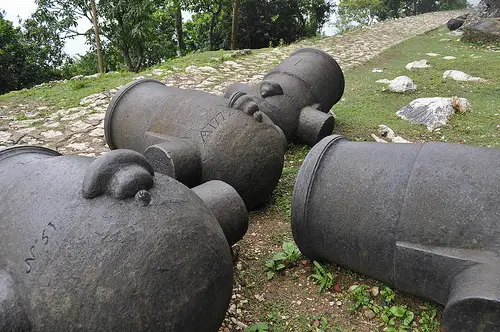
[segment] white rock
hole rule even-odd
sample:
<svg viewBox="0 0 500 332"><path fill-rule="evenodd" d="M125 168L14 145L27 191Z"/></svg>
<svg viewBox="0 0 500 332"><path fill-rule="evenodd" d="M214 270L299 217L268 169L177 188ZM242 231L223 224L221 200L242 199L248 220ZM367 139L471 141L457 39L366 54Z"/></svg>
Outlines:
<svg viewBox="0 0 500 332"><path fill-rule="evenodd" d="M188 73L194 73L198 72L198 68L196 66L192 65L187 67L186 66L185 72Z"/></svg>
<svg viewBox="0 0 500 332"><path fill-rule="evenodd" d="M240 66L237 62L233 61L229 61L231 60L223 62L223 65L228 66L237 67L241 67L241 64Z"/></svg>
<svg viewBox="0 0 500 332"><path fill-rule="evenodd" d="M3 131L0 131L0 142L2 142L2 143L7 141L12 135L11 133Z"/></svg>
<svg viewBox="0 0 500 332"><path fill-rule="evenodd" d="M431 66L426 59L423 60L415 61L407 64L406 67L407 70L418 69L428 68L431 67Z"/></svg>
<svg viewBox="0 0 500 332"><path fill-rule="evenodd" d="M103 137L104 135L104 129L102 128L97 128L93 130L89 133L89 136L96 137Z"/></svg>
<svg viewBox="0 0 500 332"><path fill-rule="evenodd" d="M387 84L391 83L391 80L387 79L380 79L375 82L377 83Z"/></svg>
<svg viewBox="0 0 500 332"><path fill-rule="evenodd" d="M80 132L84 131L89 128L92 127L91 125L80 120L71 124L70 129L75 132Z"/></svg>
<svg viewBox="0 0 500 332"><path fill-rule="evenodd" d="M389 85L388 88L389 91L398 93L411 92L416 91L417 87L412 80L412 79L406 76L399 76L392 80Z"/></svg>
<svg viewBox="0 0 500 332"><path fill-rule="evenodd" d="M86 78L97 78L101 76L101 75L100 73L96 73L96 74L86 76Z"/></svg>
<svg viewBox="0 0 500 332"><path fill-rule="evenodd" d="M138 80L146 78L145 77L141 75L141 76L134 77L133 80Z"/></svg>
<svg viewBox="0 0 500 332"><path fill-rule="evenodd" d="M40 106L42 107L37 107L37 110L40 111L48 110L50 108L46 106Z"/></svg>
<svg viewBox="0 0 500 332"><path fill-rule="evenodd" d="M427 56L434 57L438 56L441 54L433 53L426 53Z"/></svg>
<svg viewBox="0 0 500 332"><path fill-rule="evenodd" d="M198 70L211 73L215 73L219 72L214 68L209 66L201 66L203 67L199 67Z"/></svg>
<svg viewBox="0 0 500 332"><path fill-rule="evenodd" d="M60 136L64 135L63 134L62 132L58 131L48 130L50 131L44 132L39 133L44 137L50 139Z"/></svg>
<svg viewBox="0 0 500 332"><path fill-rule="evenodd" d="M373 67L372 72L380 73L384 71L382 69L374 68Z"/></svg>
<svg viewBox="0 0 500 332"><path fill-rule="evenodd" d="M55 128L60 126L60 122L52 122L50 123L45 123L44 126L50 128Z"/></svg>
<svg viewBox="0 0 500 332"><path fill-rule="evenodd" d="M160 76L164 74L164 71L160 69L154 69L152 72L152 74L156 76Z"/></svg>
<svg viewBox="0 0 500 332"><path fill-rule="evenodd" d="M410 104L399 110L395 114L402 118L416 124L425 124L430 131L446 124L451 116L455 111L452 105L452 98L436 97L431 98L421 98L413 100ZM458 99L465 105L470 108L469 102L463 98Z"/></svg>
<svg viewBox="0 0 500 332"><path fill-rule="evenodd" d="M443 79L445 79L450 78L457 81L466 81L481 82L486 81L482 78L478 77L474 77L461 71L455 70L448 70L443 73Z"/></svg>
<svg viewBox="0 0 500 332"><path fill-rule="evenodd" d="M443 59L448 60L453 60L457 58L453 56L452 56L444 56Z"/></svg>
<svg viewBox="0 0 500 332"><path fill-rule="evenodd" d="M87 143L70 143L72 144L68 144L67 147L68 148L80 151L88 150L93 151L94 149L89 147Z"/></svg>
<svg viewBox="0 0 500 332"><path fill-rule="evenodd" d="M84 79L84 76L82 75L78 75L73 77L69 80L80 80Z"/></svg>

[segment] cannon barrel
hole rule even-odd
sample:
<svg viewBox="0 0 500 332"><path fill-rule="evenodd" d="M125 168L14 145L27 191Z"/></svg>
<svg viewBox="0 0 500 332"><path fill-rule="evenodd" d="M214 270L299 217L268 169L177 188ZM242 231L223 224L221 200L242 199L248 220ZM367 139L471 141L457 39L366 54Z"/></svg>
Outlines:
<svg viewBox="0 0 500 332"><path fill-rule="evenodd" d="M217 331L223 320L232 293L233 273L231 252L227 238L234 242L247 229L248 217L243 201L230 186L219 181L211 181L191 190L171 177L155 173L144 155L128 150L114 150L98 158L75 156L63 156L52 150L36 147L14 147L0 151L0 263L0 331L160 331ZM200 198L193 190L203 192Z"/></svg>
<svg viewBox="0 0 500 332"><path fill-rule="evenodd" d="M131 149L145 155L157 172L171 176L190 187L212 180L220 180L234 187L243 199L249 209L264 202L271 194L278 182L283 166L286 141L282 131L264 114L259 111L257 105L244 94L238 93L229 101L224 98L199 91L170 88L158 81L146 79L133 82L121 89L112 99L105 116L105 134L107 143L111 149L120 148Z"/></svg>
<svg viewBox="0 0 500 332"><path fill-rule="evenodd" d="M302 143L312 146L324 137L332 134L334 126L334 118L328 113L332 106L340 100L344 92L345 82L341 68L335 60L327 53L321 50L312 48L304 48L298 50L279 64L268 73L260 84L250 84L236 83L228 87L224 95L227 99L237 91L244 92L251 96L258 105L260 110L266 114L277 125L282 129L286 136L288 141L296 140Z"/></svg>
<svg viewBox="0 0 500 332"><path fill-rule="evenodd" d="M302 253L312 260L332 262L385 282L400 290L445 305L444 326L446 331L497 331L500 323L500 150L488 148L435 142L420 144L388 144L368 142L351 142L340 136L330 136L322 140L310 151L301 168L294 189L292 201L292 229L294 238Z"/></svg>

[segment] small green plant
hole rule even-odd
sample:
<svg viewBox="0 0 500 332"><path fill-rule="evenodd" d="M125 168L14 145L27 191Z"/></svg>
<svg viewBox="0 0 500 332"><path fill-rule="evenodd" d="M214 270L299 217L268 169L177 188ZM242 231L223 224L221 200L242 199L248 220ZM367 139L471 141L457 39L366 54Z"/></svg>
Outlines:
<svg viewBox="0 0 500 332"><path fill-rule="evenodd" d="M79 90L84 88L88 86L89 86L89 82L87 80L83 79L82 80L78 80L70 81L68 83L70 87L74 90Z"/></svg>
<svg viewBox="0 0 500 332"><path fill-rule="evenodd" d="M298 248L293 242L283 242L282 246L283 250L275 253L271 259L266 261L265 265L268 269L267 276L268 280L272 279L276 274L276 272L283 270L286 267L295 263L301 256L300 250Z"/></svg>
<svg viewBox="0 0 500 332"><path fill-rule="evenodd" d="M364 306L366 307L370 307L373 302L372 298L371 297L368 293L367 291L370 287L366 285L355 285L351 287L351 291L349 295L349 297L352 301L350 305L349 304L349 309L352 313L356 311L360 308Z"/></svg>
<svg viewBox="0 0 500 332"><path fill-rule="evenodd" d="M382 321L381 326L387 325L387 328L383 331L395 332L404 331L408 331L411 327L414 320L414 314L412 311L408 310L406 306L393 306L389 307L384 305L380 316ZM396 323L399 322L397 329L396 327Z"/></svg>
<svg viewBox="0 0 500 332"><path fill-rule="evenodd" d="M387 305L393 302L395 298L395 292L390 288L386 286L380 291L380 293L383 297L383 299Z"/></svg>
<svg viewBox="0 0 500 332"><path fill-rule="evenodd" d="M436 322L437 311L432 305L428 304L426 304L427 308L429 308L423 311L419 314L419 319L420 329L416 329L413 331L420 332L430 332L439 331L440 329L440 324L437 320Z"/></svg>
<svg viewBox="0 0 500 332"><path fill-rule="evenodd" d="M259 323L253 324L244 329L244 332L265 332L269 331L269 327L268 324L260 322L262 323Z"/></svg>
<svg viewBox="0 0 500 332"><path fill-rule="evenodd" d="M315 268L315 272L314 274L310 276L314 279L319 286L319 293L323 292L323 291L328 289L333 286L335 281L332 273L326 269L319 263L317 261L313 261L314 266Z"/></svg>

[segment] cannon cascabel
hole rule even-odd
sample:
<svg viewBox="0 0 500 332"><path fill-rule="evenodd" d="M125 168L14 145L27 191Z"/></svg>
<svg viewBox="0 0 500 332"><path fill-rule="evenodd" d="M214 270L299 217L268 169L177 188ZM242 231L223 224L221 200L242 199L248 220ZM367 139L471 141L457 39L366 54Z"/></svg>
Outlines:
<svg viewBox="0 0 500 332"><path fill-rule="evenodd" d="M238 91L247 93L258 105L260 110L266 114L277 125L283 130L288 141L296 140L301 143L312 146L324 137L332 134L334 126L334 117L328 113L332 106L340 100L344 92L345 80L341 69L337 62L328 54L322 50L311 48L304 48L298 50L268 73L260 84L250 84L236 83L228 87L224 96L228 98Z"/></svg>
<svg viewBox="0 0 500 332"><path fill-rule="evenodd" d="M312 260L332 262L388 283L398 289L444 305L444 327L447 332L476 331L497 331L500 324L500 170L500 150L489 148L435 142L420 144L388 144L369 142L350 142L339 136L330 136L322 140L309 152L299 172L292 197L292 229L294 238L302 253Z"/></svg>
<svg viewBox="0 0 500 332"><path fill-rule="evenodd" d="M170 88L158 81L146 79L129 83L112 98L105 117L105 134L107 143L111 149L120 148L131 149L144 154L152 164L155 171L171 176L190 187L211 180L221 180L234 187L243 199L249 209L264 202L271 194L278 182L283 166L286 141L282 131L264 114L259 111L257 105L247 96L241 93L236 95L230 100L201 91Z"/></svg>
<svg viewBox="0 0 500 332"><path fill-rule="evenodd" d="M82 156L62 156L52 150L35 147L15 147L0 151L0 253L0 331L217 331L222 322L232 293L233 269L229 243L212 210L217 210L221 204L215 196L221 190L226 212L234 211L231 220L246 229L248 221L244 203L230 186L219 181L206 182L203 198L176 180L161 174L153 175L152 168L142 154L128 150L112 151L96 159ZM212 196L208 193L210 185Z"/></svg>

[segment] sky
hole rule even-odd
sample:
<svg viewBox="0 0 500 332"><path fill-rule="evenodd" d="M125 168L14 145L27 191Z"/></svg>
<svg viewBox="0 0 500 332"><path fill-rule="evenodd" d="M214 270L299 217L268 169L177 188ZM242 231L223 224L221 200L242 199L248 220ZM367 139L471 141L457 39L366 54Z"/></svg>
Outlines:
<svg viewBox="0 0 500 332"><path fill-rule="evenodd" d="M36 5L34 0L0 0L0 8L6 12L5 18L13 22L15 26L18 26L18 16L22 19L28 18L36 9ZM89 48L89 46L85 45L85 38L81 36L66 41L65 52L73 56L79 54L84 55ZM80 21L79 20L78 31L81 32L91 28L91 23L86 19L84 19Z"/></svg>
<svg viewBox="0 0 500 332"><path fill-rule="evenodd" d="M18 16L22 19L28 18L36 9L36 5L34 0L0 0L0 9L3 9L6 13L6 19L11 20L17 27L18 23ZM79 54L84 55L89 48L89 46L85 44L85 38L80 36L73 39L67 40L65 48L65 52L73 56ZM86 19L79 20L78 31L81 32L91 28L91 23ZM332 35L336 30L326 23L323 32L327 35ZM476 4L480 1L478 0L468 0L469 3ZM184 20L190 17L189 13L183 13Z"/></svg>

